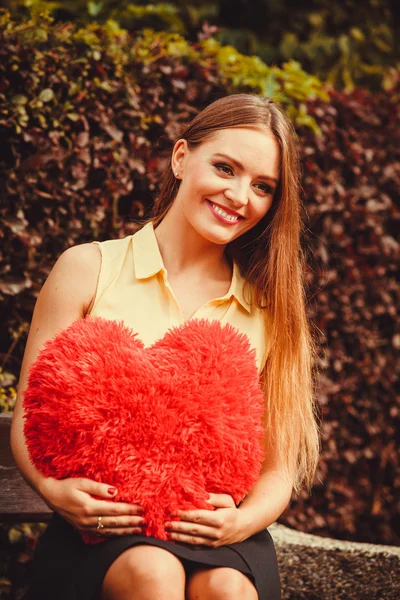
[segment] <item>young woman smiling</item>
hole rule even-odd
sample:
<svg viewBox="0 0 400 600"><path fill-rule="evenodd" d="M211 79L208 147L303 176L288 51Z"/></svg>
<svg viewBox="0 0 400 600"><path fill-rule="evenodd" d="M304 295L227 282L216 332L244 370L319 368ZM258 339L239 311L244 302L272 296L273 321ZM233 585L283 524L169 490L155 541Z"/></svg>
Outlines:
<svg viewBox="0 0 400 600"><path fill-rule="evenodd" d="M313 393L312 371L315 349L306 316L303 277L304 261L300 243L302 227L299 194L299 165L293 129L283 111L272 100L249 94L238 94L219 99L197 115L182 131L173 148L170 162L160 182L160 190L151 219L133 237L72 247L60 256L41 292L36 305L23 362L12 430L12 448L21 472L54 511L54 518L39 542L34 560L33 579L26 599L92 600L223 600L277 600L280 596L279 575L273 541L266 528L279 517L290 501L292 491L311 487L320 451ZM193 318L219 319L246 333L255 352L265 399L265 459L259 480L238 507L228 494L209 494L214 511L179 511L180 521L167 523L171 540L164 541L142 535L143 517L141 507L92 498L110 499L116 492L107 485L84 479L55 480L43 477L29 461L23 434L23 395L29 367L46 341L75 320L89 314L125 321L148 346L164 335L169 328ZM107 537L103 544L85 545L76 529L95 531Z"/></svg>

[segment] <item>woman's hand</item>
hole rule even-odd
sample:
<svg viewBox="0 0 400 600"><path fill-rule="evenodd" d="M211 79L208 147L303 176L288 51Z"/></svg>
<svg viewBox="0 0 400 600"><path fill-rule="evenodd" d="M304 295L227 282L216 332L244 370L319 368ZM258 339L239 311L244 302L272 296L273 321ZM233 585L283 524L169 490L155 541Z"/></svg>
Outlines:
<svg viewBox="0 0 400 600"><path fill-rule="evenodd" d="M169 539L173 541L184 542L193 545L203 545L214 547L240 542L248 537L245 532L245 528L240 511L236 506L232 497L226 494L215 494L211 493L208 502L217 509L213 511L204 510L178 511L175 516L179 516L180 521L167 521L164 526L168 532Z"/></svg>
<svg viewBox="0 0 400 600"><path fill-rule="evenodd" d="M57 480L53 478L46 478L43 482L40 492L51 508L76 528L85 533L95 533L102 536L135 534L142 533L142 528L145 524L143 517L144 509L137 504L130 504L110 501L116 494L117 490L106 484L83 478L70 478L63 480ZM102 528L98 530L98 520L100 516ZM91 496L108 499L108 501L96 499Z"/></svg>

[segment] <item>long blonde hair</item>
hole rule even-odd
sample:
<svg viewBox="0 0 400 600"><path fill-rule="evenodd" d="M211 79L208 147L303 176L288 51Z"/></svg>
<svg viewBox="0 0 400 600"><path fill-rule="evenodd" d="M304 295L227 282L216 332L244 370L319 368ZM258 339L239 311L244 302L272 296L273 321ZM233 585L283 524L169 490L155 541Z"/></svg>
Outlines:
<svg viewBox="0 0 400 600"><path fill-rule="evenodd" d="M227 251L238 265L246 282L245 290L251 303L264 310L268 350L261 377L266 403L265 426L269 441L276 449L285 473L293 482L296 493L304 486L311 489L319 457L320 445L313 375L316 355L316 347L307 318L305 309L306 297L304 283L305 258L301 247L302 207L299 197L300 169L295 130L282 109L270 99L250 94L234 94L217 100L208 106L183 128L179 137L187 140L189 150L199 145L219 130L232 127L257 126L272 132L280 147L280 175L272 206L260 223L228 245ZM174 175L170 162L162 175L160 189L150 220L157 226L165 216L177 194L180 182Z"/></svg>

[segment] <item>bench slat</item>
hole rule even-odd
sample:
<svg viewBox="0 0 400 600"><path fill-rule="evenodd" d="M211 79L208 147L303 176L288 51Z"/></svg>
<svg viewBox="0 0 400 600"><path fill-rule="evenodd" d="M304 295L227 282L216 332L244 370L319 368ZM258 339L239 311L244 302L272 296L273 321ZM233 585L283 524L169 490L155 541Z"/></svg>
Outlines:
<svg viewBox="0 0 400 600"><path fill-rule="evenodd" d="M25 481L20 474L15 464L10 447L10 435L11 419L12 415L7 413L2 413L0 416L0 522L46 522L50 520L52 512L38 495Z"/></svg>

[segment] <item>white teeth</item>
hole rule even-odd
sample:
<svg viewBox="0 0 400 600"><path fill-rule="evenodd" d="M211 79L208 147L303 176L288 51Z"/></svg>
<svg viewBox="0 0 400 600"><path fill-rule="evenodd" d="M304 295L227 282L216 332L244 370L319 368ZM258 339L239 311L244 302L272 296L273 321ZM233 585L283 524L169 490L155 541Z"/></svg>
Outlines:
<svg viewBox="0 0 400 600"><path fill-rule="evenodd" d="M213 203L211 203L213 208L215 211L216 212L228 220L233 221L237 221L239 217L234 215L229 214L221 208Z"/></svg>

